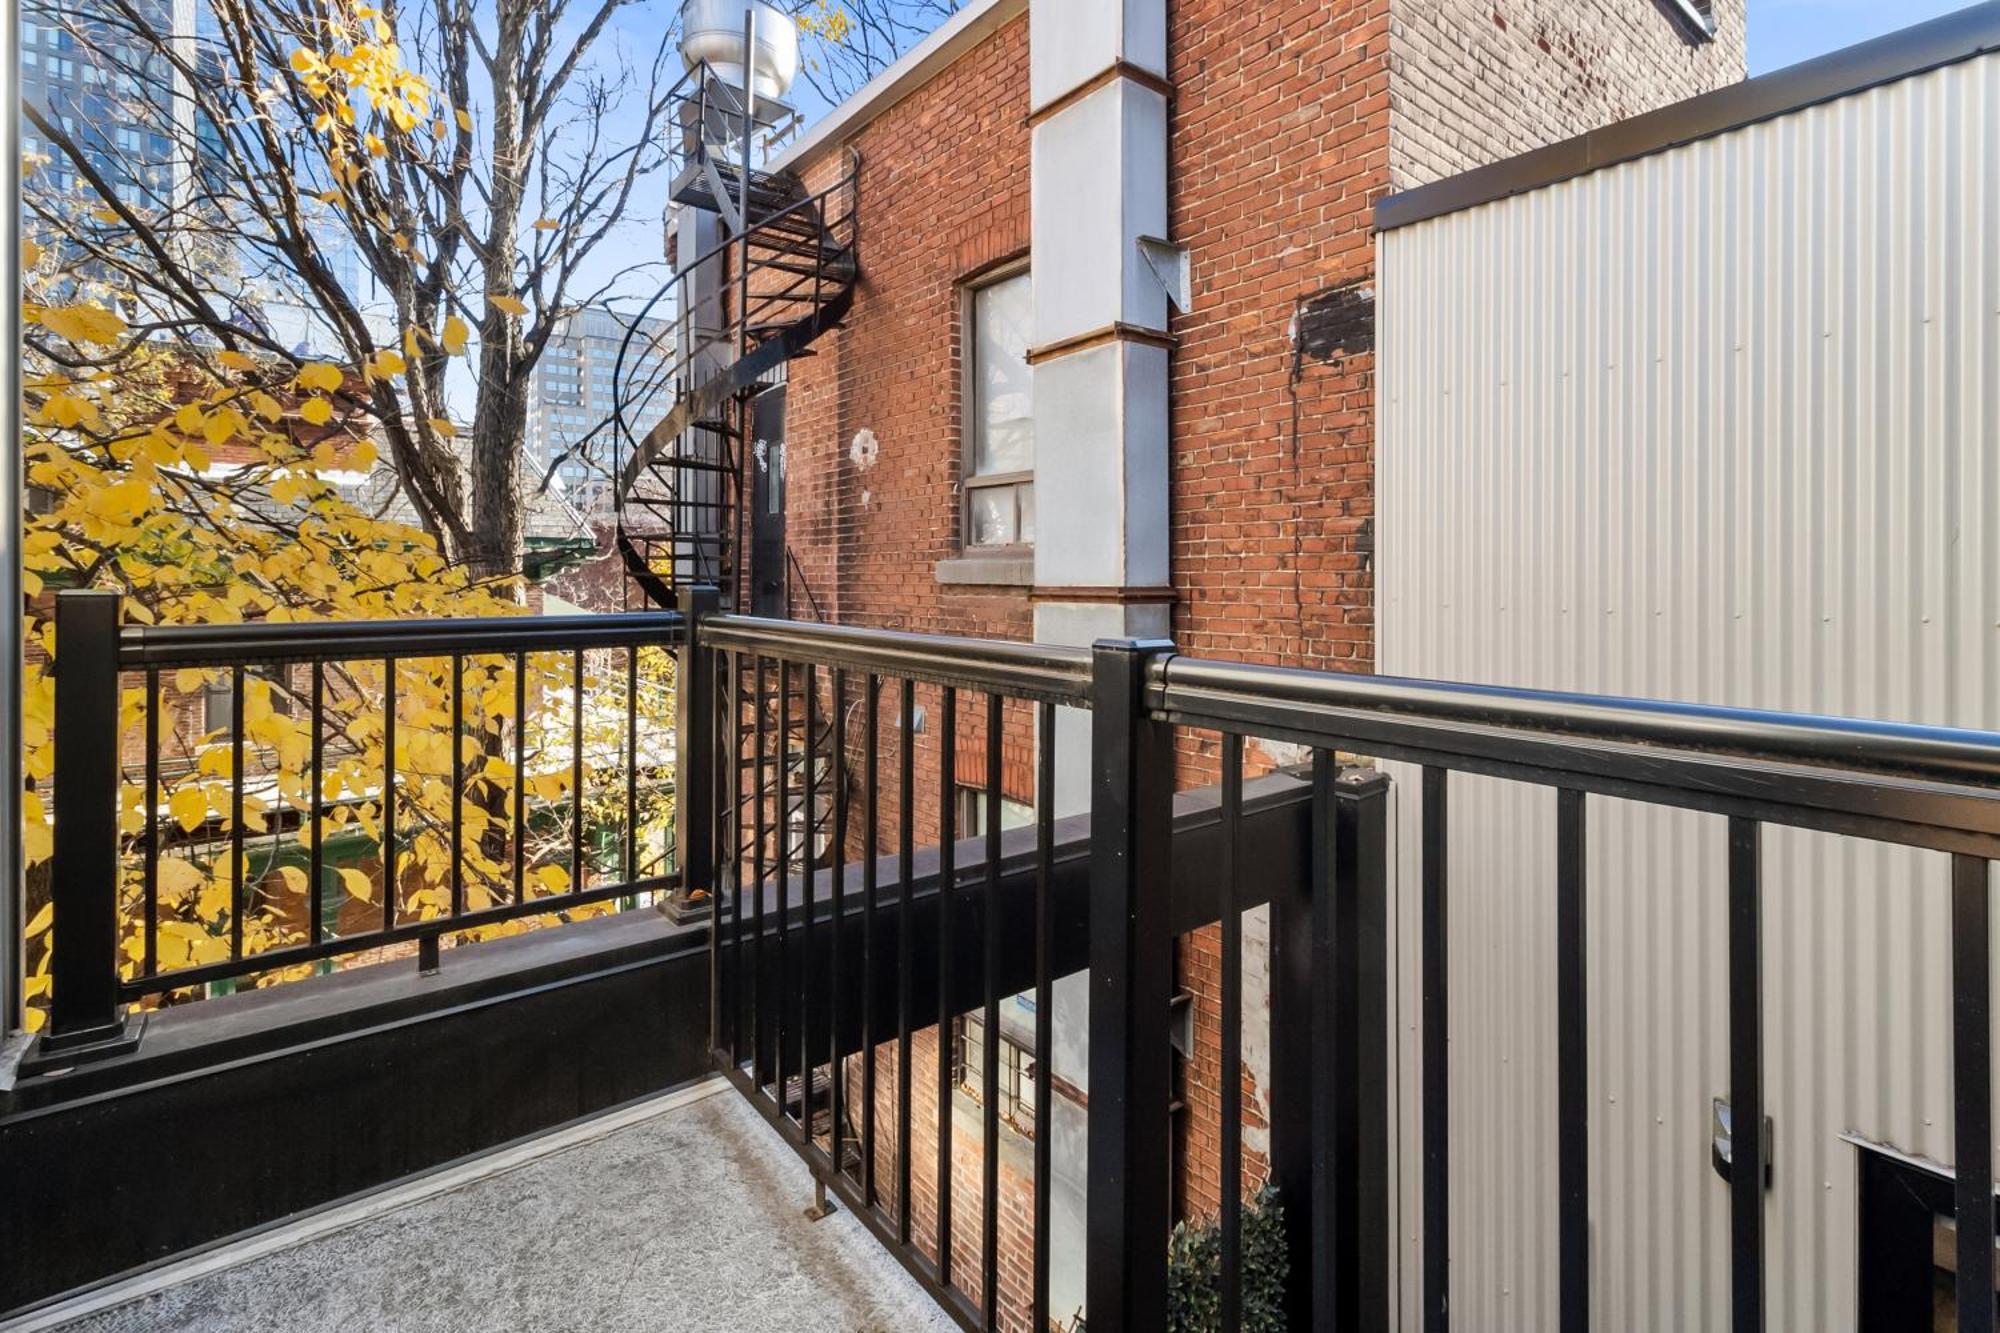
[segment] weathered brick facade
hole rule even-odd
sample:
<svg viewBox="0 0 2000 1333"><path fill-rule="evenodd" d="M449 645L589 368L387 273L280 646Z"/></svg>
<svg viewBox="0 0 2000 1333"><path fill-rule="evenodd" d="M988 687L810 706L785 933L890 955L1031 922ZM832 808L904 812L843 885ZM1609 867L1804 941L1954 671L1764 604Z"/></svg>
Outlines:
<svg viewBox="0 0 2000 1333"><path fill-rule="evenodd" d="M1374 203L1383 196L1741 78L1743 0L1718 5L1718 40L1695 44L1654 0L1168 0L1169 200L1172 239L1191 252L1193 308L1173 316L1170 382L1172 633L1187 653L1367 671L1374 663ZM1032 638L1034 593L1027 585L953 582L939 564L962 555L960 480L964 455L962 305L965 283L1030 250L1029 20L1021 14L845 139L860 155L862 283L847 325L791 367L787 426L788 538L822 613L840 623L1010 639ZM1179 1185L1186 1213L1206 1217L1216 1208L1220 1093L1216 930L1182 941L1180 978L1195 1000L1195 1052L1184 1068ZM1032 710L1009 708L1002 759L1007 796L1032 801ZM919 743L914 828L920 846L939 832L937 738ZM954 780L984 780L978 701L964 700ZM895 697L882 698L885 834L897 807ZM1181 784L1215 780L1216 738L1183 740ZM1246 1065L1247 1171L1262 1174L1260 1099ZM1003 1227L1002 1265L1026 1264L1031 1233L1017 1217ZM836 144L807 163L809 182L828 184L844 167ZM920 1142L914 1191L921 1215L935 1186ZM1037 449L1063 448L1063 422L1039 419ZM919 1042L920 1088L935 1068L935 1032ZM919 1094L913 1137L927 1136L933 1101ZM959 1207L961 1244L976 1236L978 1212ZM1005 1171L1009 1216L1026 1184ZM1024 1270L1003 1275L1007 1292L1024 1291ZM917 691L936 725L937 691ZM1251 765L1267 769L1276 757L1252 749Z"/></svg>
<svg viewBox="0 0 2000 1333"><path fill-rule="evenodd" d="M1715 37L1697 44L1652 0L1391 0L1391 185L1407 189L1551 143L1741 79L1746 49L1746 8L1743 0L1714 4Z"/></svg>

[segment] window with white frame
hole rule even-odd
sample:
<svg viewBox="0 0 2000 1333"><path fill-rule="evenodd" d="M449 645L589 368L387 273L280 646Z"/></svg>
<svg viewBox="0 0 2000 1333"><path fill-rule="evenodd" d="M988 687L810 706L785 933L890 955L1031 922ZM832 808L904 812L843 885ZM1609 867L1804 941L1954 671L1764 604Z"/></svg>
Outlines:
<svg viewBox="0 0 2000 1333"><path fill-rule="evenodd" d="M965 544L968 548L1024 546L1034 542L1035 518L1034 481L1035 442L1032 371L1027 359L1031 313L1029 273L1023 268L969 289L966 299L966 346L970 348L966 395Z"/></svg>
<svg viewBox="0 0 2000 1333"><path fill-rule="evenodd" d="M959 838L976 838L986 836L989 795L984 787L960 784L957 789L956 833ZM1036 814L1033 805L1002 796L1000 804L1000 823L1002 831L1029 826L1035 822Z"/></svg>
<svg viewBox="0 0 2000 1333"><path fill-rule="evenodd" d="M1024 1033L1010 1032L1003 1018L997 1057L997 1086L989 1091L985 1084L985 1051L987 1035L983 1014L973 1013L954 1020L952 1051L954 1085L979 1105L985 1105L990 1094L998 1101L999 1120L1027 1140L1035 1138L1037 1114L1034 1058L1031 1039Z"/></svg>

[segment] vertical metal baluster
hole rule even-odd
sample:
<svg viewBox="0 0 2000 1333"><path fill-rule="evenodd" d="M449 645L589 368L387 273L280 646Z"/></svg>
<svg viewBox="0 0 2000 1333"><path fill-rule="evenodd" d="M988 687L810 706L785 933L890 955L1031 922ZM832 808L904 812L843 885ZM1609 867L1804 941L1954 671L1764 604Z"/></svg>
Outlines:
<svg viewBox="0 0 2000 1333"><path fill-rule="evenodd" d="M982 990L985 1039L982 1049L982 1080L986 1094L983 1107L982 1205L982 1308L986 1330L996 1329L998 1316L999 1070L999 974L1001 963L999 927L1002 838L1002 756L1003 697L997 693L987 693L985 762L987 770L985 852L986 869L982 918L984 948Z"/></svg>
<svg viewBox="0 0 2000 1333"><path fill-rule="evenodd" d="M1221 1328L1231 1333L1241 1328L1241 1253L1242 1163L1241 1159L1242 973L1242 918L1239 896L1239 824L1242 801L1242 737L1233 732L1221 736L1221 962L1220 1077L1221 1127L1220 1154Z"/></svg>
<svg viewBox="0 0 2000 1333"><path fill-rule="evenodd" d="M322 816L324 755L324 664L317 660L311 663L310 699L311 734L306 818L311 821L309 849L309 942L315 946L322 942L324 931L324 833Z"/></svg>
<svg viewBox="0 0 2000 1333"><path fill-rule="evenodd" d="M954 926L956 806L955 775L957 690L948 686L940 690L939 771L939 855L936 968L937 982L936 1152L936 1226L938 1282L941 1287L951 1287L952 1179L952 1059Z"/></svg>
<svg viewBox="0 0 2000 1333"><path fill-rule="evenodd" d="M526 696L527 656L523 651L514 654L514 762L513 785L513 847L514 901L518 904L525 901L526 805L525 770Z"/></svg>
<svg viewBox="0 0 2000 1333"><path fill-rule="evenodd" d="M914 683L907 679L899 681L899 849L897 1065L898 1098L897 1179L898 1243L908 1247L911 1237L911 1164L912 1082L910 1065L913 1021L912 975L914 964L911 880L913 875Z"/></svg>
<svg viewBox="0 0 2000 1333"><path fill-rule="evenodd" d="M1054 922L1050 899L1053 866L1053 845L1056 715L1055 704L1039 704L1037 727L1035 914L1035 1084L1033 1306L1031 1325L1036 1331L1048 1329L1050 1321L1050 1248L1053 1118L1050 1075L1053 1054L1052 975Z"/></svg>
<svg viewBox="0 0 2000 1333"><path fill-rule="evenodd" d="M1964 1333L1992 1333L1995 1326L1994 1289L1994 1195L1991 1074L1990 863L1979 857L1959 853L1953 857L1952 956L1956 1255L1957 1329Z"/></svg>
<svg viewBox="0 0 2000 1333"><path fill-rule="evenodd" d="M456 918L465 912L465 896L463 874L463 802L465 777L463 760L464 714L463 705L464 675L462 654L455 653L451 656L452 692L452 772L450 830L451 871L450 875L451 915Z"/></svg>
<svg viewBox="0 0 2000 1333"><path fill-rule="evenodd" d="M395 763L397 692L397 659L391 657L384 660L384 781L381 804L381 834L383 877L382 927L386 931L395 925L397 892L396 809L396 767Z"/></svg>
<svg viewBox="0 0 2000 1333"><path fill-rule="evenodd" d="M846 807L841 780L846 758L846 678L843 669L830 669L830 706L832 710L828 784L831 807L831 932L829 943L828 1030L827 1050L829 1075L830 1144L836 1176L842 1172L842 1125L845 1108L844 1079L845 1064L840 1054L840 1029L843 974L842 943L845 929Z"/></svg>
<svg viewBox="0 0 2000 1333"><path fill-rule="evenodd" d="M718 913L725 911L724 889L738 878L734 827L737 814L736 792L723 790L724 775L734 771L737 738L734 682L732 674L733 657L722 649L709 648L712 657L711 674L713 694L708 725L713 728L711 751L714 766L712 808L714 821L710 855L715 866L711 875ZM676 861L674 870L686 874Z"/></svg>
<svg viewBox="0 0 2000 1333"><path fill-rule="evenodd" d="M1752 819L1730 819L1730 1132L1730 1327L1740 1333L1764 1328L1764 900L1759 850L1762 827Z"/></svg>
<svg viewBox="0 0 2000 1333"><path fill-rule="evenodd" d="M814 814L816 786L817 666L804 662L799 669L803 682L802 715L803 737L800 794L801 813L799 858L801 869L801 972L799 1018L801 1101L801 1125L808 1148L813 1143L812 1084L816 1071L812 1061L810 1037L814 986L819 971L815 964L817 927L814 915L816 905L814 864L815 856Z"/></svg>
<svg viewBox="0 0 2000 1333"><path fill-rule="evenodd" d="M587 877L583 856L583 838L585 821L583 743L584 721L584 652L577 648L572 655L572 771L571 868L570 891L578 894L585 889Z"/></svg>
<svg viewBox="0 0 2000 1333"><path fill-rule="evenodd" d="M744 859L743 831L743 721L744 685L741 654L730 653L727 719L727 739L731 777L728 799L730 834L726 845L732 896L732 928L730 1009L732 1073L741 1069L744 1063L744 1018L752 974L745 964L744 941L744 921L747 909L742 872Z"/></svg>
<svg viewBox="0 0 2000 1333"><path fill-rule="evenodd" d="M766 734L767 700L767 661L760 655L754 659L753 748L754 769L750 785L753 805L752 955L748 983L751 998L750 1021L753 1090L762 1092L770 1068L764 1034L768 1015L765 993L764 952L766 880L767 867L766 854L767 821L765 783L768 756Z"/></svg>
<svg viewBox="0 0 2000 1333"><path fill-rule="evenodd" d="M121 1004L120 877L121 692L118 665L123 599L110 591L64 590L54 595L61 660L53 675L55 772L60 779L41 793L52 805L49 891L55 929L46 937L43 964L50 981L43 1041L78 1046L108 1044L128 1050L139 1036Z"/></svg>
<svg viewBox="0 0 2000 1333"><path fill-rule="evenodd" d="M792 664L781 660L777 664L777 753L775 757L775 837L777 988L775 997L776 1045L776 1087L781 1123L786 1117L791 1039L792 942L790 936L790 862L791 856L789 788Z"/></svg>
<svg viewBox="0 0 2000 1333"><path fill-rule="evenodd" d="M1589 1141L1589 1108L1587 1084L1586 797L1582 790L1558 790L1556 953L1559 1162L1558 1166L1560 1323L1563 1333L1588 1333L1590 1317L1588 1149Z"/></svg>
<svg viewBox="0 0 2000 1333"><path fill-rule="evenodd" d="M626 765L624 882L634 884L640 877L639 869L637 799L638 762L637 755L638 645L628 645L626 666L627 670L625 754ZM681 873L685 876L688 868L680 866ZM705 720L697 719L699 725Z"/></svg>
<svg viewBox="0 0 2000 1333"><path fill-rule="evenodd" d="M879 678L871 672L865 679L864 721L865 729L863 786L864 802L863 880L864 920L862 944L861 1049L863 1055L861 1106L862 1199L869 1208L877 1204L875 1149L876 1044L875 1039L876 918L878 907L878 870L879 710Z"/></svg>
<svg viewBox="0 0 2000 1333"><path fill-rule="evenodd" d="M145 676L147 726L145 738L145 787L146 837L143 892L143 976L155 976L158 968L158 883L161 834L160 805L160 715L162 704L159 670L154 667L147 669Z"/></svg>
<svg viewBox="0 0 2000 1333"><path fill-rule="evenodd" d="M1732 1326L1736 1333L1756 1333L1764 1327L1764 1172L1762 1069L1760 824L1739 816L1729 820L1729 1035L1730 1039Z"/></svg>
<svg viewBox="0 0 2000 1333"><path fill-rule="evenodd" d="M1290 1039L1273 1049L1273 1103L1283 1098L1286 1110L1273 1114L1274 1176L1279 1187L1304 1203L1290 1205L1292 1272L1307 1274L1305 1310L1291 1312L1294 1323L1308 1312L1312 1325L1371 1327L1358 1322L1358 1232L1351 1207L1358 1182L1354 1112L1360 1088L1357 963L1350 896L1355 885L1342 875L1350 850L1339 810L1339 763L1333 750L1314 749L1312 756L1311 868L1303 883L1274 914L1271 932L1286 939L1292 957L1273 998L1272 1031ZM1304 1070L1289 1090L1277 1070ZM1305 1151L1304 1171L1298 1170L1300 1149Z"/></svg>
<svg viewBox="0 0 2000 1333"><path fill-rule="evenodd" d="M1449 1083L1447 949L1448 869L1447 857L1448 771L1429 765L1423 769L1421 827L1422 854L1420 935L1422 1007L1421 1072L1423 1167L1422 1327L1426 1333L1443 1333L1448 1328L1449 1246L1448 1217L1449 1128L1448 1107Z"/></svg>
<svg viewBox="0 0 2000 1333"><path fill-rule="evenodd" d="M245 894L244 871L244 789L246 668L239 664L232 669L231 738L232 758L231 809L231 900L230 955L233 961L243 958Z"/></svg>

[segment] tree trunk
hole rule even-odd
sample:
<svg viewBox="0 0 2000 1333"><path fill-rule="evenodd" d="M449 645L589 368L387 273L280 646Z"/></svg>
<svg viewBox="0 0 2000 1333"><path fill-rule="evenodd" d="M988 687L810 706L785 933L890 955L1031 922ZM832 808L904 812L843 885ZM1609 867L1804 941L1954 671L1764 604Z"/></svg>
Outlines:
<svg viewBox="0 0 2000 1333"><path fill-rule="evenodd" d="M525 444L527 398L525 375L519 362L507 356L509 348L489 342L481 348L480 369L486 390L480 397L478 415L471 441L470 464L472 533L467 563L471 572L481 578L510 576L520 572L525 549L522 474L522 457ZM504 341L518 345L518 335Z"/></svg>
<svg viewBox="0 0 2000 1333"><path fill-rule="evenodd" d="M526 382L531 366L520 321L488 303L480 326L479 389L470 443L470 466L472 531L467 556L468 569L482 579L519 574L524 553L521 475L527 404ZM485 294L515 294L521 204L526 186L520 72L510 57L493 70L492 159L494 163L482 268ZM516 51L524 13L504 3L500 8L501 51Z"/></svg>

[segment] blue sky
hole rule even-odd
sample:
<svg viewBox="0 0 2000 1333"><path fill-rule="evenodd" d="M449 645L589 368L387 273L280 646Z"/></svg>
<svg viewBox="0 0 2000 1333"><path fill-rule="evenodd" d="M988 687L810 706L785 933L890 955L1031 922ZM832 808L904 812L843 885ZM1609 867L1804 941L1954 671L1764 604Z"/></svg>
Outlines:
<svg viewBox="0 0 2000 1333"><path fill-rule="evenodd" d="M1964 0L1746 0L1749 18L1748 73L1757 75L1965 7ZM660 214L663 207L664 182L655 182L637 206L624 230L630 245L614 246L601 267L618 267L610 261L619 256L657 254ZM658 38L657 8L636 5L619 26L618 42L636 59ZM798 99L811 116L824 110L809 90L801 88ZM639 280L629 290L651 289L651 283Z"/></svg>
<svg viewBox="0 0 2000 1333"><path fill-rule="evenodd" d="M1748 72L1755 76L1969 6L1956 0L1747 0L1749 29Z"/></svg>

